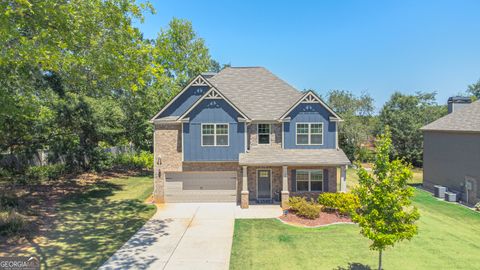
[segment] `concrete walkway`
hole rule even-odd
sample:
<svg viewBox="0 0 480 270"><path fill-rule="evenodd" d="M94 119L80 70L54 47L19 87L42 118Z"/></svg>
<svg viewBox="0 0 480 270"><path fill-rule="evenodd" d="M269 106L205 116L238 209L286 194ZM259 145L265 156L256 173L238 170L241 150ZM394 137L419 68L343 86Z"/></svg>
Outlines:
<svg viewBox="0 0 480 270"><path fill-rule="evenodd" d="M229 269L229 264L235 218L273 218L281 215L281 210L279 206L269 205L254 205L247 209L241 209L233 203L177 203L160 205L155 215L99 269L187 269Z"/></svg>

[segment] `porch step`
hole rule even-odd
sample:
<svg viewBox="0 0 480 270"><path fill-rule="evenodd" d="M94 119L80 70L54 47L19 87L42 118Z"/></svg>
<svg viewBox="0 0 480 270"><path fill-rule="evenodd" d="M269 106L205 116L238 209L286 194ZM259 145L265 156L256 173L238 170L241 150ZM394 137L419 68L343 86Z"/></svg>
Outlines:
<svg viewBox="0 0 480 270"><path fill-rule="evenodd" d="M257 199L257 203L260 204L273 204L273 200L271 199Z"/></svg>

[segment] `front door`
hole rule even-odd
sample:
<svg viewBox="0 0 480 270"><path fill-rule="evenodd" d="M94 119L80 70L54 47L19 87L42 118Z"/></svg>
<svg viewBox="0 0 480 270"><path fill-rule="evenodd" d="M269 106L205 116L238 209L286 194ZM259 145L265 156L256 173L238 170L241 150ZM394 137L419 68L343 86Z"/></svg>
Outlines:
<svg viewBox="0 0 480 270"><path fill-rule="evenodd" d="M271 171L269 170L258 170L257 173L257 198L260 199L271 199Z"/></svg>

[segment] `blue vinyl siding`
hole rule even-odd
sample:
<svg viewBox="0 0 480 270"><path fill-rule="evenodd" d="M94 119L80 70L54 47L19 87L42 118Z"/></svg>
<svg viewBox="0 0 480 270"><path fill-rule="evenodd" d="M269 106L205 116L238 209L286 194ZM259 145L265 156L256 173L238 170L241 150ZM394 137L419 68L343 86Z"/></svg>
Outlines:
<svg viewBox="0 0 480 270"><path fill-rule="evenodd" d="M284 149L328 149L335 148L336 144L336 122L329 121L329 117L333 115L319 103L300 103L289 115L292 121L284 123ZM319 122L323 123L323 145L296 145L296 123L317 123Z"/></svg>
<svg viewBox="0 0 480 270"><path fill-rule="evenodd" d="M243 153L245 149L245 125L237 120L239 116L238 112L229 105L225 100L217 99L205 99L192 110L188 115L190 122L183 124L184 148L184 161L238 161L239 153ZM229 123L229 146L201 146L201 123Z"/></svg>
<svg viewBox="0 0 480 270"><path fill-rule="evenodd" d="M190 108L192 104L199 100L202 95L209 89L207 86L190 86L187 90L180 95L159 117L174 116L179 116L181 115Z"/></svg>

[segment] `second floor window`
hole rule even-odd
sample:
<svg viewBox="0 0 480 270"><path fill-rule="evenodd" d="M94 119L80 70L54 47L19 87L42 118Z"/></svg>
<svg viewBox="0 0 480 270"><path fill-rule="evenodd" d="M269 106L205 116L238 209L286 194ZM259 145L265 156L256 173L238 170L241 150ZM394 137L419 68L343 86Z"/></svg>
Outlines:
<svg viewBox="0 0 480 270"><path fill-rule="evenodd" d="M258 124L258 144L270 144L270 131L271 125L269 124Z"/></svg>
<svg viewBox="0 0 480 270"><path fill-rule="evenodd" d="M229 133L228 124L202 124L201 129L202 127L202 146L228 146L228 135Z"/></svg>
<svg viewBox="0 0 480 270"><path fill-rule="evenodd" d="M323 143L323 123L297 123L296 126L296 144L299 145L322 145Z"/></svg>

